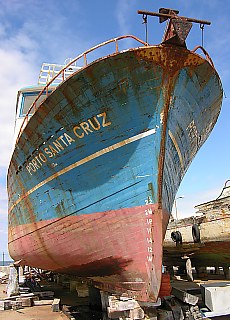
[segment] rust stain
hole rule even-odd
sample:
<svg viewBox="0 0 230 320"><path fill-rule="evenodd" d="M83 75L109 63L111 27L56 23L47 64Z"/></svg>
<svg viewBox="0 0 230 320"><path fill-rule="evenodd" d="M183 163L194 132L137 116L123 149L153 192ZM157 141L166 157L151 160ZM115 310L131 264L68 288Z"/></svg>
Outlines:
<svg viewBox="0 0 230 320"><path fill-rule="evenodd" d="M161 142L160 149L158 177L158 199L159 207L161 210L162 204L163 177L165 154L166 135L167 129L167 124L168 116L172 98L173 91L179 72L184 68L188 68L188 74L192 77L195 68L200 65L205 64L206 60L198 55L191 52L185 48L180 47L172 45L167 45L163 44L156 47L149 48L139 50L135 52L136 58L150 61L153 65L155 64L161 66L163 70L162 83L162 87L164 103L163 108L163 126ZM200 83L201 88L207 82L215 70L211 68L207 64L207 68L204 68L205 76L204 78L207 79L202 83Z"/></svg>

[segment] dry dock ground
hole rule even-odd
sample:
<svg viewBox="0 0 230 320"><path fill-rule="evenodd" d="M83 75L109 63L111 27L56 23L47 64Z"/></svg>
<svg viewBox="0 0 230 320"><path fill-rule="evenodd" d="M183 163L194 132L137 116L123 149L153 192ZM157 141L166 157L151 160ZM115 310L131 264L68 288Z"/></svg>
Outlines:
<svg viewBox="0 0 230 320"><path fill-rule="evenodd" d="M53 312L51 308L51 305L46 305L42 306L27 307L17 310L8 310L0 311L0 320L66 320L68 319L66 315L64 313L60 312ZM0 299L4 299L8 296L3 292L6 288L6 284L0 284Z"/></svg>
<svg viewBox="0 0 230 320"><path fill-rule="evenodd" d="M54 298L60 298L63 310L69 311L69 306L71 310L71 316L69 312L66 313L61 311L59 312L53 312L50 305L27 307L17 310L8 310L0 311L0 320L68 320L72 319L83 320L99 320L103 318L102 313L98 311L93 311L89 309L89 305L88 298L80 298L77 296L77 292L70 292L69 289L66 289L53 283L46 283L43 288L44 291L48 290L54 291ZM6 289L6 285L0 284L0 299L6 298L7 296L3 291Z"/></svg>
<svg viewBox="0 0 230 320"><path fill-rule="evenodd" d="M106 319L104 315L104 319L101 312L93 311L89 310L89 305L88 298L78 298L76 292L70 292L62 287L55 284L51 284L46 286L45 290L50 290L55 292L55 298L61 298L61 304L68 307L74 306L72 316L68 316L64 313L62 311L58 312L53 312L50 305L27 307L17 310L10 310L0 311L0 320L66 320L70 319L85 320L95 320ZM176 288L183 290L195 290L199 288L201 283L206 282L215 282L221 280L214 279L206 281L196 280L193 282L189 282L183 279L179 280L176 279L171 281L171 285ZM5 284L0 284L0 299L3 299L7 297L3 291L7 288ZM218 319L224 320L230 319L230 315L226 316L223 316L212 318L216 320ZM202 303L200 295L198 300Z"/></svg>

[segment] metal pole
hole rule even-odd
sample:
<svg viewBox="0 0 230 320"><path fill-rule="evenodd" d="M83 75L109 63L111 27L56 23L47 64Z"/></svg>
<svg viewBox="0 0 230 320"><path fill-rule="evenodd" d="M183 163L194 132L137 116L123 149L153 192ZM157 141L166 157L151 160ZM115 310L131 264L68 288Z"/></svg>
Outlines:
<svg viewBox="0 0 230 320"><path fill-rule="evenodd" d="M189 22L193 22L197 23L210 25L211 23L210 21L200 20L192 18L191 18L180 16L169 14L167 14L152 12L140 10L137 10L138 14L142 14L147 15L160 17L165 18L181 18L187 20Z"/></svg>
<svg viewBox="0 0 230 320"><path fill-rule="evenodd" d="M4 266L5 261L4 260L4 253L3 251L2 260L2 265Z"/></svg>
<svg viewBox="0 0 230 320"><path fill-rule="evenodd" d="M183 197L185 196L180 196L176 198L175 199L175 210L176 216L176 220L178 220L178 214L177 205L176 201L179 199L185 198Z"/></svg>
<svg viewBox="0 0 230 320"><path fill-rule="evenodd" d="M176 221L178 221L178 217L177 208L176 200L178 199L175 199L175 211L176 217Z"/></svg>

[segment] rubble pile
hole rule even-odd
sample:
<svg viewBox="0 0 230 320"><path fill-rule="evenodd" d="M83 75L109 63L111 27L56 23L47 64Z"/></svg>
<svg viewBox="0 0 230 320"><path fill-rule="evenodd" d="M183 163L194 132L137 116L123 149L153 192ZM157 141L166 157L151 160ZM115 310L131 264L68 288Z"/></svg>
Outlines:
<svg viewBox="0 0 230 320"><path fill-rule="evenodd" d="M198 300L197 297L187 293L184 291L178 290L181 291L176 293L177 297L174 295L168 296L161 299L158 299L157 303L142 303L135 300L124 295L119 296L115 295L110 295L106 296L104 293L102 296L102 307L104 311L107 311L108 319L121 320L175 320L173 319L182 320L198 320L203 319L202 315L197 304Z"/></svg>
<svg viewBox="0 0 230 320"><path fill-rule="evenodd" d="M42 292L24 293L17 295L5 298L5 299L0 300L0 311L12 309L15 310L21 309L27 307L46 305L51 305L53 311L60 311L60 299L54 299L54 292L50 291L44 291Z"/></svg>
<svg viewBox="0 0 230 320"><path fill-rule="evenodd" d="M9 275L7 273L0 271L0 284L4 284L8 283L8 281Z"/></svg>

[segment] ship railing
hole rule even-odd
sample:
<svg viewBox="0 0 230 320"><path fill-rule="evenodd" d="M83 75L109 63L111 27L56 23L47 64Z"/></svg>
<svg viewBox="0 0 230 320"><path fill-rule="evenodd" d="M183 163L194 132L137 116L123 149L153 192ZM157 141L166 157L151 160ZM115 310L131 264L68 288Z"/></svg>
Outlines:
<svg viewBox="0 0 230 320"><path fill-rule="evenodd" d="M195 53L199 48L203 53L204 54L206 59L215 70L214 64L211 58L208 53L202 46L199 45L195 47L191 52Z"/></svg>
<svg viewBox="0 0 230 320"><path fill-rule="evenodd" d="M66 76L70 76L72 73L68 75L68 70L70 70L74 67L76 67L76 63L79 59L83 58L84 60L84 67L88 66L87 56L89 53L99 48L107 45L111 43L115 43L115 53L118 53L119 51L118 41L121 40L129 38L133 39L145 46L149 45L147 44L149 43L145 42L137 37L132 35L124 35L126 36L121 36L108 40L97 45L87 50L79 55L64 66L60 71L54 72L52 70L52 66L49 71L48 63L46 67L44 68L48 68L48 75L49 73L51 79L44 87L40 92L35 100L27 112L24 119L19 131L19 133L17 139L18 140L22 132L29 120L32 114L33 115L37 109L37 102L41 96L41 95L45 93L47 98L49 96L50 92L50 86L55 84L55 81L60 80L60 78L62 83L67 77ZM79 69L78 66L76 72L80 70Z"/></svg>
<svg viewBox="0 0 230 320"><path fill-rule="evenodd" d="M57 85L63 82L63 76L61 71L64 69L66 65L53 64L47 63L43 63L41 68L38 80L38 84L47 85L51 80L53 85ZM64 74L64 79L66 79L75 72L82 68L72 64L68 69L65 69Z"/></svg>

